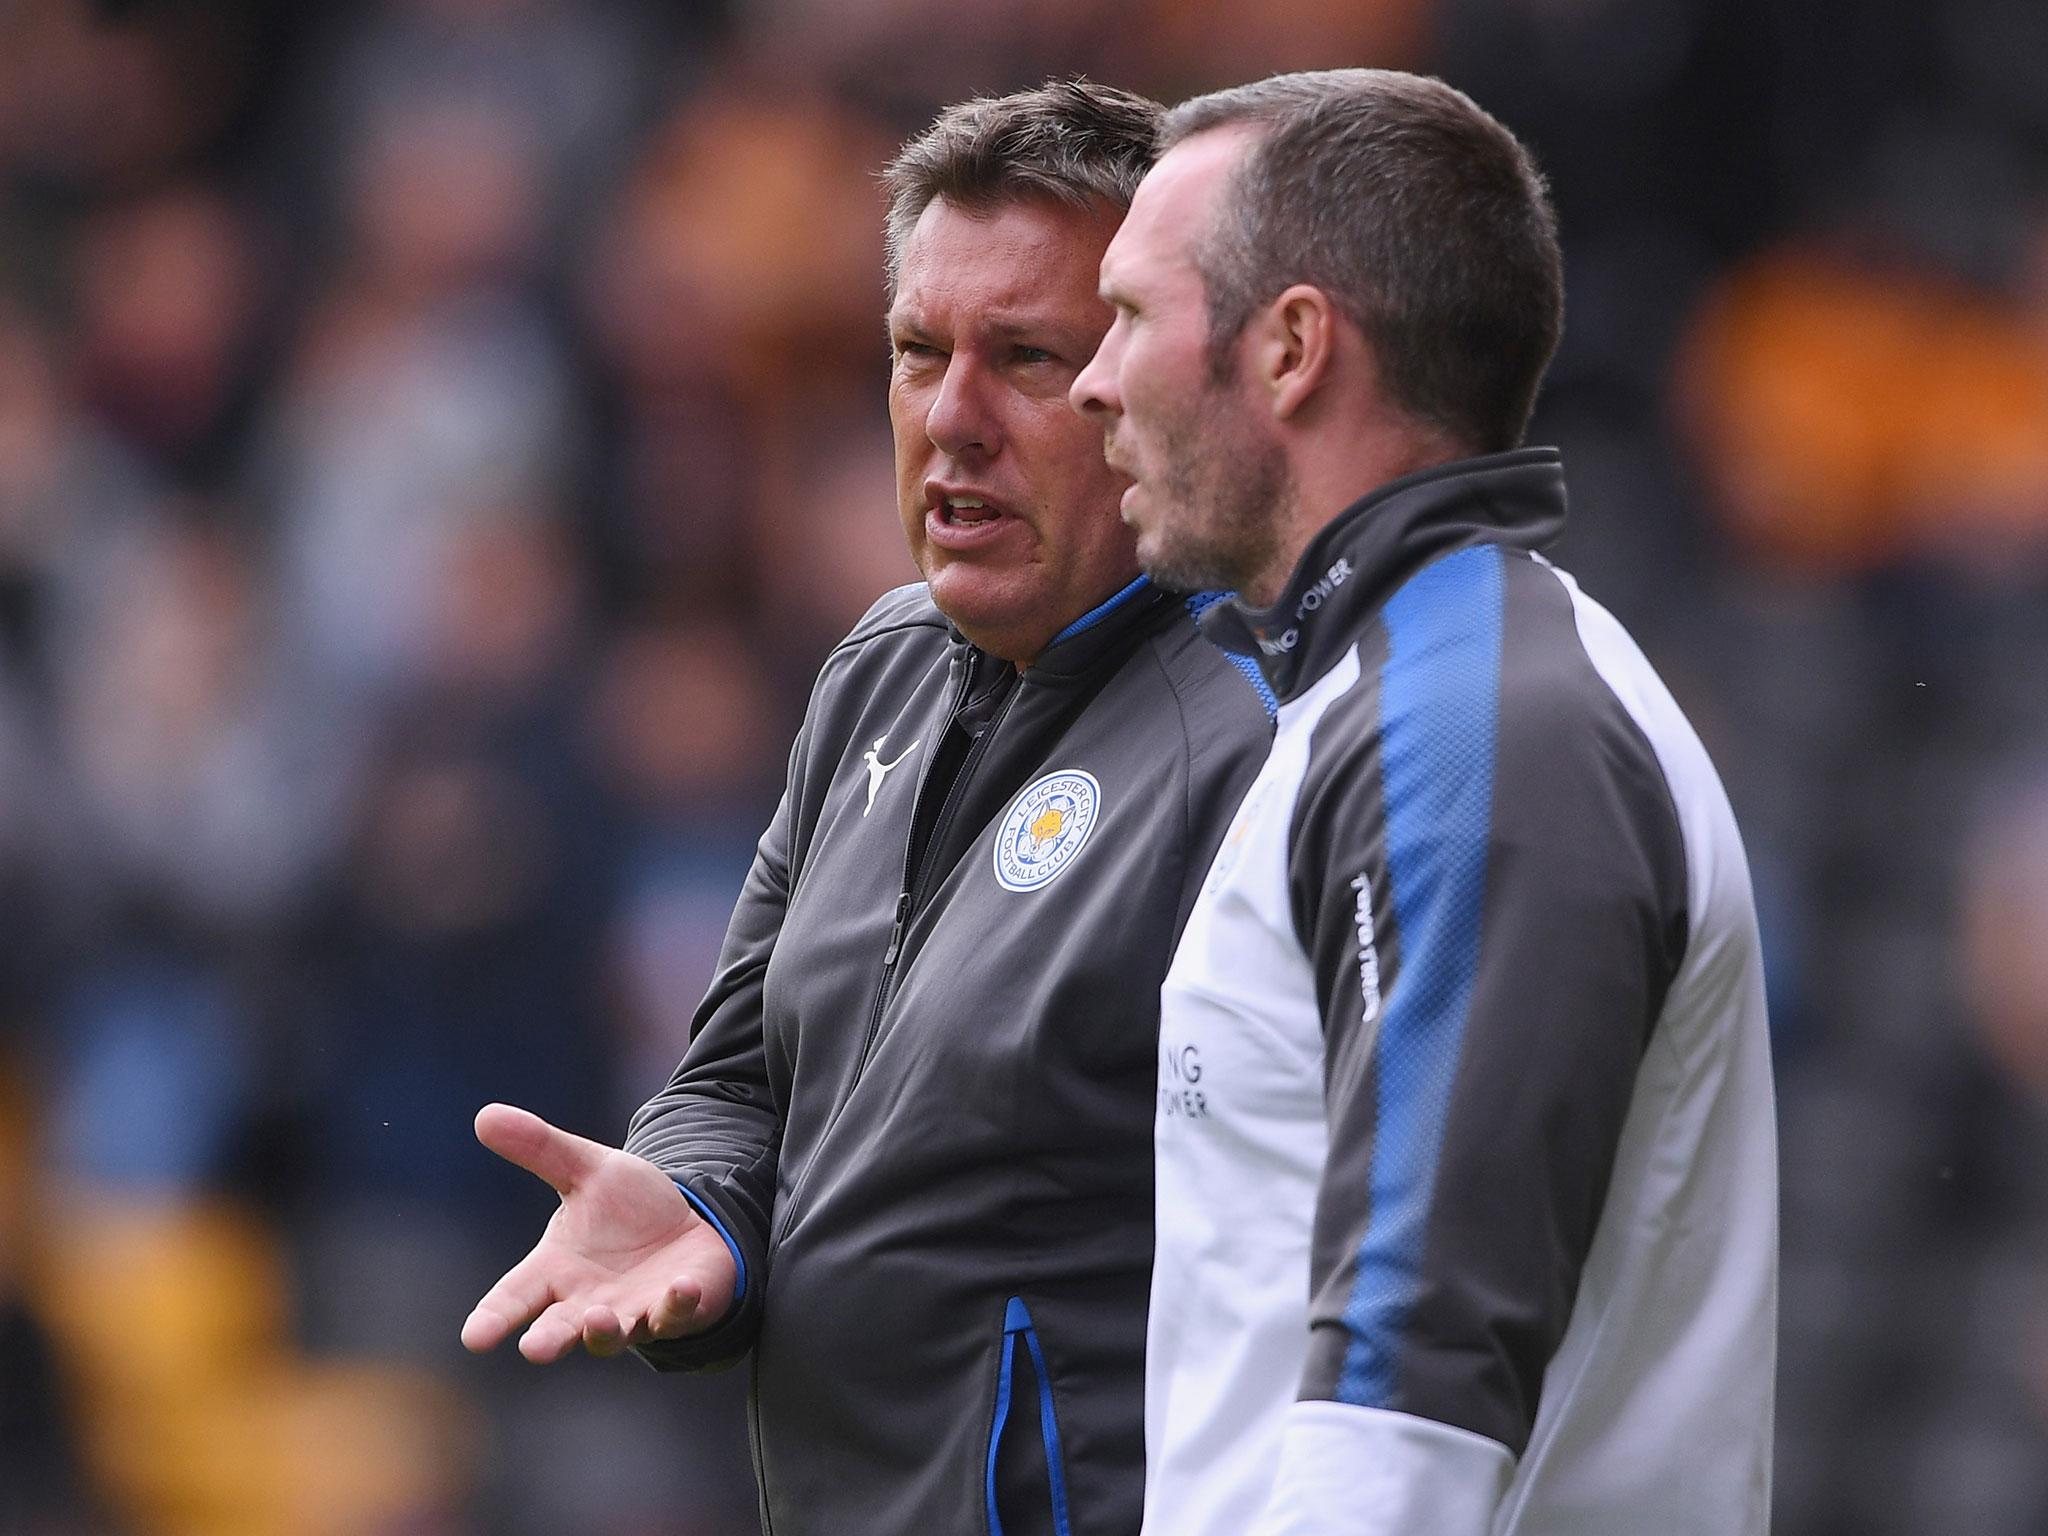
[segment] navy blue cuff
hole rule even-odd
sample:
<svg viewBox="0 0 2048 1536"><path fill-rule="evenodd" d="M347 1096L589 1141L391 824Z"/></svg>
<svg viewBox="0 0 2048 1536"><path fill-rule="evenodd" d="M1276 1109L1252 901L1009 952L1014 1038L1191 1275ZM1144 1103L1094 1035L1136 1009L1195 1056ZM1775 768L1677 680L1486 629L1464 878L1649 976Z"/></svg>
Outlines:
<svg viewBox="0 0 2048 1536"><path fill-rule="evenodd" d="M747 1284L747 1270L745 1260L740 1248L713 1209L679 1179L671 1174L672 1181L697 1212L711 1225L728 1247L734 1262L737 1277L732 1303L736 1308L744 1298Z"/></svg>

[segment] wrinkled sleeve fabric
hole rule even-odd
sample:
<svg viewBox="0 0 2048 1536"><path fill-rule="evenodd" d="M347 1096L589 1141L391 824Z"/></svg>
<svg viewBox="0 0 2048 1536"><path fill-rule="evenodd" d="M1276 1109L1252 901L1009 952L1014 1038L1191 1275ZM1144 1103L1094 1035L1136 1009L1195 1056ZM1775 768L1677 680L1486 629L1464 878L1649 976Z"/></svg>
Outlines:
<svg viewBox="0 0 2048 1536"><path fill-rule="evenodd" d="M691 1043L668 1085L634 1116L625 1147L668 1173L732 1248L742 1283L728 1315L704 1334L642 1346L637 1352L658 1370L708 1370L733 1365L749 1350L758 1331L783 1127L782 1111L770 1077L764 1031L763 984L787 909L799 776L806 740L801 734L792 753L790 778L781 802L764 833L729 924L713 981L693 1019Z"/></svg>
<svg viewBox="0 0 2048 1536"><path fill-rule="evenodd" d="M1584 656L1564 589L1527 558L1484 546L1441 559L1402 586L1361 648L1361 681L1319 722L1290 837L1289 895L1298 934L1312 961L1323 1028L1328 1152L1313 1222L1309 1353L1262 1536L1479 1536L1487 1530L1533 1426L1547 1365L1567 1327L1648 1037L1685 946L1684 852L1673 806L1652 749Z"/></svg>

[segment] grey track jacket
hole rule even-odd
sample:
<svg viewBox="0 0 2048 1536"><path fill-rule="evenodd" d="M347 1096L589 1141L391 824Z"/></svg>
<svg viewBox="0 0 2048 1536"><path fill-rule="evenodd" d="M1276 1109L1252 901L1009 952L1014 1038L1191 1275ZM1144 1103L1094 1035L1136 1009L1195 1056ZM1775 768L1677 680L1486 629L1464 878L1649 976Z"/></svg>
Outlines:
<svg viewBox="0 0 2048 1536"><path fill-rule="evenodd" d="M661 1369L717 1368L752 1353L752 1433L765 1528L775 1536L959 1536L982 1532L1131 1536L1141 1517L1143 1340L1152 1244L1152 1126L1159 981L1221 831L1265 753L1270 726L1254 684L1196 632L1188 603L1140 580L1060 635L1022 676L962 642L917 585L886 595L824 664L792 755L784 798L762 840L686 1055L670 1084L635 1117L627 1147L668 1171L718 1224L742 1261L744 1294L710 1334L641 1351Z"/></svg>

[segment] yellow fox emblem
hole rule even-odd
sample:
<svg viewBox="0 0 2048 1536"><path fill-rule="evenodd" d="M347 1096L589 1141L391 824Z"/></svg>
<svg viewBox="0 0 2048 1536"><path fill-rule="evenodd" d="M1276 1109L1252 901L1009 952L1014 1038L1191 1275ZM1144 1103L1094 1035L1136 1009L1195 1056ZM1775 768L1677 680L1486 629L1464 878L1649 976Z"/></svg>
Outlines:
<svg viewBox="0 0 2048 1536"><path fill-rule="evenodd" d="M1048 807L1034 820L1029 829L1032 837L1040 843L1058 836L1063 829L1065 817L1062 811L1054 807Z"/></svg>

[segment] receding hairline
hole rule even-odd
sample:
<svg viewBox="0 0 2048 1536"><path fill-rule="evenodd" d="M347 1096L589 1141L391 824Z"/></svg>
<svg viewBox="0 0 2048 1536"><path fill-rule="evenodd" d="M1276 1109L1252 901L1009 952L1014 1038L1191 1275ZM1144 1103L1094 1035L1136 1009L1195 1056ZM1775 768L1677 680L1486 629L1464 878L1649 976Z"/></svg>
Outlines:
<svg viewBox="0 0 2048 1536"><path fill-rule="evenodd" d="M890 202L885 220L886 281L893 295L907 238L933 201L943 200L972 214L1034 200L1087 212L1098 206L1119 213L1125 210L1153 159L1161 106L1134 93L1074 77L1003 96L977 97L947 108L924 130L907 141L878 178Z"/></svg>
<svg viewBox="0 0 2048 1536"><path fill-rule="evenodd" d="M1242 158L1229 172L1215 208L1218 218L1225 216L1234 199L1258 171L1262 151L1284 132L1299 131L1311 121L1341 115L1358 92L1367 88L1385 95L1449 106L1499 130L1525 154L1518 140L1470 96L1438 77L1388 69L1355 67L1291 72L1201 94L1162 111L1158 125L1155 162L1194 139L1233 132L1245 139Z"/></svg>
<svg viewBox="0 0 2048 1536"><path fill-rule="evenodd" d="M1162 157L1211 132L1241 125L1256 135L1232 168L1193 254L1209 293L1211 366L1219 366L1252 310L1288 281L1313 282L1362 328L1379 353L1387 398L1419 422L1435 424L1478 452L1519 443L1562 327L1562 260L1548 187L1526 145L1471 97L1438 78L1399 71L1344 69L1282 75L1193 98L1165 114L1159 133Z"/></svg>

